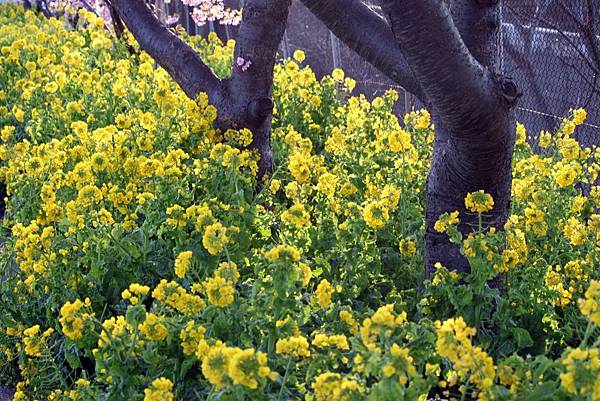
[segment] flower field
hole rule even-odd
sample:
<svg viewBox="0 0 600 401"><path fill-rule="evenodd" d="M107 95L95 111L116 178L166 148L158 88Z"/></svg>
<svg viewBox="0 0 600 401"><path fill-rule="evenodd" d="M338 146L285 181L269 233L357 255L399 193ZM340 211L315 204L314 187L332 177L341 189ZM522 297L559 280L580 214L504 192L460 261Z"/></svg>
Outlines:
<svg viewBox="0 0 600 401"><path fill-rule="evenodd" d="M193 102L143 51L133 55L105 29L103 20L81 10L77 28L4 4L0 8L0 174L9 194L2 229L4 240L0 261L0 383L16 387L15 400L99 401L240 400L352 401L357 400L600 400L600 186L596 186L600 164L600 153L581 147L572 135L587 117L583 109L572 110L555 133L542 132L533 139L519 124L513 166L513 196L509 221L502 233L480 225L464 239L456 227L461 216L454 212L441 215L434 229L449 236L471 263L469 274L438 264L432 276L423 280L425 187L434 132L428 111L412 112L399 121L392 108L399 95L392 90L371 101L352 93L355 83L339 69L318 81L299 51L275 67L273 146L275 172L263 180L257 180L257 154L247 149L253 137L249 130L222 132L212 127L218 112L202 94ZM187 38L220 77L229 73L234 45L212 36ZM487 193L464 194L467 209L481 217L494 203Z"/></svg>

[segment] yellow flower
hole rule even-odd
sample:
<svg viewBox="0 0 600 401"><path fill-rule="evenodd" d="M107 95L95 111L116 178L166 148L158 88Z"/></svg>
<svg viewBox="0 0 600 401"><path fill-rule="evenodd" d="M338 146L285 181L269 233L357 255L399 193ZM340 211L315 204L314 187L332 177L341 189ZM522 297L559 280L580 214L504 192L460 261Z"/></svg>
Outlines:
<svg viewBox="0 0 600 401"><path fill-rule="evenodd" d="M299 262L301 255L300 251L296 248L289 245L281 244L271 248L268 252L264 253L266 258L272 261L280 261Z"/></svg>
<svg viewBox="0 0 600 401"><path fill-rule="evenodd" d="M331 303L331 299L333 294L335 290L327 280L323 278L317 287L316 292L317 301L320 307L324 309L328 307Z"/></svg>
<svg viewBox="0 0 600 401"><path fill-rule="evenodd" d="M240 276L238 269L236 264L232 262L221 262L219 266L215 272L215 276L220 277L234 284L239 280Z"/></svg>
<svg viewBox="0 0 600 401"><path fill-rule="evenodd" d="M299 49L293 53L293 57L298 63L302 63L305 59L305 52Z"/></svg>
<svg viewBox="0 0 600 401"><path fill-rule="evenodd" d="M173 387L173 383L167 378L161 377L153 381L150 387L144 390L144 401L173 401L174 397L172 391Z"/></svg>
<svg viewBox="0 0 600 401"><path fill-rule="evenodd" d="M304 287L308 286L313 275L313 273L311 269L307 264L300 262L299 262L297 266L297 267L300 271L302 276L301 277L302 286Z"/></svg>
<svg viewBox="0 0 600 401"><path fill-rule="evenodd" d="M516 143L517 145L521 145L526 143L526 129L524 125L520 123L517 123L516 128Z"/></svg>
<svg viewBox="0 0 600 401"><path fill-rule="evenodd" d="M194 354L198 348L200 341L204 339L204 336L207 330L202 326L197 326L194 321L189 321L186 326L180 332L179 337L181 341L181 345L184 354L189 356Z"/></svg>
<svg viewBox="0 0 600 401"><path fill-rule="evenodd" d="M480 392L478 398L483 401L489 399L489 393L494 382L496 371L493 360L488 354L479 347L474 347L471 342L471 337L476 334L476 330L467 326L462 317L448 319L442 323L438 321L436 323L437 339L436 344L436 349L439 355L448 359L453 364L453 368L457 371L459 378L476 386Z"/></svg>
<svg viewBox="0 0 600 401"><path fill-rule="evenodd" d="M235 292L232 283L228 281L221 277L214 277L209 279L204 282L204 286L208 299L209 303L222 308L226 307L234 302L234 296Z"/></svg>
<svg viewBox="0 0 600 401"><path fill-rule="evenodd" d="M94 153L96 154L92 155L91 161L91 165L94 170L94 171L98 172L106 170L109 164L109 161L106 155L102 153Z"/></svg>
<svg viewBox="0 0 600 401"><path fill-rule="evenodd" d="M20 123L24 122L25 114L23 110L17 107L13 107L13 109L12 111L14 116L16 120Z"/></svg>
<svg viewBox="0 0 600 401"><path fill-rule="evenodd" d="M297 203L281 214L281 221L287 222L293 225L298 228L310 225L310 217L308 213L302 204Z"/></svg>
<svg viewBox="0 0 600 401"><path fill-rule="evenodd" d="M267 360L266 354L260 352L256 353L254 349L249 349L241 350L236 348L231 354L228 366L228 373L234 384L238 384L255 390L258 386L257 378L270 376L271 372L266 364Z"/></svg>
<svg viewBox="0 0 600 401"><path fill-rule="evenodd" d="M372 201L364 208L363 213L363 218L366 224L370 227L374 229L379 229L383 227L389 218L389 214L388 209L382 202L376 201Z"/></svg>
<svg viewBox="0 0 600 401"><path fill-rule="evenodd" d="M423 130L428 128L430 124L430 114L426 109L422 109L419 113L415 126L415 128Z"/></svg>
<svg viewBox="0 0 600 401"><path fill-rule="evenodd" d="M345 74L343 70L337 68L333 70L331 75L334 80L338 82L340 82L344 80L345 76Z"/></svg>
<svg viewBox="0 0 600 401"><path fill-rule="evenodd" d="M8 125L9 126L4 126L0 131L0 137L4 142L8 142L11 137L15 131L16 127Z"/></svg>
<svg viewBox="0 0 600 401"><path fill-rule="evenodd" d="M210 347L203 358L201 368L204 376L217 390L225 387L229 379L228 374L231 353L232 349L226 346L218 340L217 343Z"/></svg>
<svg viewBox="0 0 600 401"><path fill-rule="evenodd" d="M451 226L455 225L459 223L459 211L455 211L450 213L445 213L440 216L434 225L434 230L440 233L443 233Z"/></svg>
<svg viewBox="0 0 600 401"><path fill-rule="evenodd" d="M317 189L319 192L328 197L332 197L335 193L338 180L338 177L333 174L329 173L325 173L320 176L318 180Z"/></svg>
<svg viewBox="0 0 600 401"><path fill-rule="evenodd" d="M180 278L184 278L191 264L191 260L193 255L192 251L186 251L179 253L175 261L175 274Z"/></svg>
<svg viewBox="0 0 600 401"><path fill-rule="evenodd" d="M274 194L278 192L281 186L281 181L277 179L272 179L269 186L269 191Z"/></svg>
<svg viewBox="0 0 600 401"><path fill-rule="evenodd" d="M44 86L44 91L48 93L53 94L57 91L59 87L57 83L53 81L48 83Z"/></svg>
<svg viewBox="0 0 600 401"><path fill-rule="evenodd" d="M316 400L319 401L344 401L352 399L359 399L362 389L360 385L357 381L342 377L339 373L325 372L316 377L314 382L311 387L313 388Z"/></svg>
<svg viewBox="0 0 600 401"><path fill-rule="evenodd" d="M578 168L569 164L567 164L560 167L555 173L555 179L558 185L562 188L572 185L577 177L579 173Z"/></svg>
<svg viewBox="0 0 600 401"><path fill-rule="evenodd" d="M541 148L545 148L549 146L552 140L552 134L547 131L541 131L539 135L539 145Z"/></svg>
<svg viewBox="0 0 600 401"><path fill-rule="evenodd" d="M82 121L77 121L72 123L71 124L71 128L77 137L82 138L82 139L87 135L88 131L88 124Z"/></svg>
<svg viewBox="0 0 600 401"><path fill-rule="evenodd" d="M168 333L167 327L163 324L164 318L156 315L152 313L148 313L144 322L145 323L140 324L139 327L140 332L147 338L151 340L158 341L162 341L167 337Z"/></svg>
<svg viewBox="0 0 600 401"><path fill-rule="evenodd" d="M83 311L91 306L91 302L89 298L86 298L84 303L78 299L72 303L68 302L63 305L60 310L60 314L61 316L59 320L63 332L66 337L72 340L80 340L83 336L83 330L86 323L93 315L85 311Z"/></svg>
<svg viewBox="0 0 600 401"><path fill-rule="evenodd" d="M48 329L40 335L40 325L35 325L23 331L23 342L25 346L25 352L28 356L35 357L40 357L41 353L42 347L46 345L45 340L55 331L51 328Z"/></svg>
<svg viewBox="0 0 600 401"><path fill-rule="evenodd" d="M342 321L343 321L349 326L351 334L356 334L358 331L358 323L350 312L345 310L343 310L339 312L339 316Z"/></svg>
<svg viewBox="0 0 600 401"><path fill-rule="evenodd" d="M600 399L600 353L598 348L585 349L575 348L570 351L562 362L562 365L566 368L566 372L560 374L561 384L567 391L573 394L582 396L577 399L587 399L596 400Z"/></svg>
<svg viewBox="0 0 600 401"><path fill-rule="evenodd" d="M278 340L276 344L276 353L284 355L291 355L299 357L308 357L312 354L309 349L309 342L304 336L299 335Z"/></svg>
<svg viewBox="0 0 600 401"><path fill-rule="evenodd" d="M494 203L493 199L491 195L486 193L482 190L480 190L472 193L468 193L465 199L465 205L468 210L475 213L481 213L489 211L493 209Z"/></svg>
<svg viewBox="0 0 600 401"><path fill-rule="evenodd" d="M349 345L346 336L342 334L334 335L328 335L319 333L315 335L315 336L312 342L313 345L318 348L335 347L341 350L349 350Z"/></svg>
<svg viewBox="0 0 600 401"><path fill-rule="evenodd" d="M579 300L579 306L581 313L585 316L592 322L599 326L600 326L600 281L592 280L585 294L585 299Z"/></svg>
<svg viewBox="0 0 600 401"><path fill-rule="evenodd" d="M400 253L404 256L409 257L415 254L416 250L416 242L411 239L405 238L400 241L399 246Z"/></svg>
<svg viewBox="0 0 600 401"><path fill-rule="evenodd" d="M571 216L566 223L563 231L564 235L568 238L571 244L577 246L582 245L588 237L587 227L581 223L577 218Z"/></svg>
<svg viewBox="0 0 600 401"><path fill-rule="evenodd" d="M204 246L211 255L216 255L222 252L229 240L229 238L227 235L227 229L220 224L222 223L216 222L206 227L203 237L202 242Z"/></svg>
<svg viewBox="0 0 600 401"><path fill-rule="evenodd" d="M587 117L587 113L585 109L581 108L573 110L572 109L573 119L573 123L576 125L581 125L585 121Z"/></svg>
<svg viewBox="0 0 600 401"><path fill-rule="evenodd" d="M300 184L304 184L309 182L310 178L310 168L307 159L307 155L299 151L294 153L290 156L289 161L288 168L291 173L296 181Z"/></svg>

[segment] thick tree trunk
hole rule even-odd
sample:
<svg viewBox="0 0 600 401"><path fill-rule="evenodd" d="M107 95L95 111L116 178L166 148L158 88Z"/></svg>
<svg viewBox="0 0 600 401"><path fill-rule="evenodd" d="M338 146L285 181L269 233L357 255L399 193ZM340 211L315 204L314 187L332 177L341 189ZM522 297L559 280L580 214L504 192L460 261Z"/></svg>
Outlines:
<svg viewBox="0 0 600 401"><path fill-rule="evenodd" d="M260 177L271 172L273 167L273 157L270 137L272 116L274 104L272 100L274 66L276 61L276 54L285 32L291 0L256 0L247 2L243 10L243 21L236 39L234 65L238 59L251 63L246 71L239 67L235 68L230 78L226 81L228 93L234 94L236 113L242 113L241 117L242 125L249 128L253 131L253 141L249 148L257 150L261 157L259 164Z"/></svg>
<svg viewBox="0 0 600 401"><path fill-rule="evenodd" d="M495 204L493 210L484 216L483 224L502 229L508 216L511 185L511 169L515 127L512 109L518 96L516 86L508 79L499 75L496 70L498 54L499 1L455 0L450 10L442 0L417 0L413 1L383 1L383 7L389 15L393 32L432 106L436 130L431 168L427 184L426 228L426 272L430 274L436 261L452 270L469 271L469 265L456 246L450 243L447 235L434 231L434 225L441 214L459 210L461 221L458 228L466 236L478 225L478 217L465 209L464 199L467 193L482 189L493 196Z"/></svg>
<svg viewBox="0 0 600 401"><path fill-rule="evenodd" d="M482 189L494 197L495 208L483 218L483 224L502 229L508 215L511 185L511 166L515 132L513 108L519 95L517 88L512 81L497 72L499 57L500 0L379 0L386 18L382 18L359 0L301 0L305 5L319 18L347 45L401 86L414 93L431 109L436 127L432 164L427 186L426 231L426 273L430 274L436 261L450 269L468 271L469 265L456 246L450 243L447 235L437 233L433 227L439 216L446 212L459 211L461 216L460 231L465 235L473 231L478 222L477 216L466 212L464 200L467 193Z"/></svg>

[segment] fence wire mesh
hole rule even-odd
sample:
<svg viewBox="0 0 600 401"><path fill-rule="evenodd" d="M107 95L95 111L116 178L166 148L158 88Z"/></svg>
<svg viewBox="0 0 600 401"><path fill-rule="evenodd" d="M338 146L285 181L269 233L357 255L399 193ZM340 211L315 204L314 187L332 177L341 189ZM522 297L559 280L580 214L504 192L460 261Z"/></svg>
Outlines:
<svg viewBox="0 0 600 401"><path fill-rule="evenodd" d="M501 59L499 64L500 72L513 78L523 93L516 112L518 121L523 122L532 136L543 130L554 131L571 108L584 107L588 110L588 120L578 131L577 137L585 146L600 145L600 0L504 0L501 15ZM356 91L372 98L381 94L389 88L396 88L401 95L395 111L402 113L421 106L412 96L354 53L339 40L297 0L293 0L287 31L280 49L281 57L289 57L295 49L303 49L306 54L306 61L319 77L329 73L335 68L340 68L357 81ZM164 5L164 0L157 0L156 4L168 15L179 15L181 24L192 34L205 35L214 30L222 39L234 38L238 29L213 23L200 27L196 26L190 16L190 9L176 0ZM244 0L225 0L228 7L240 7ZM378 8L376 0L362 0L374 8Z"/></svg>

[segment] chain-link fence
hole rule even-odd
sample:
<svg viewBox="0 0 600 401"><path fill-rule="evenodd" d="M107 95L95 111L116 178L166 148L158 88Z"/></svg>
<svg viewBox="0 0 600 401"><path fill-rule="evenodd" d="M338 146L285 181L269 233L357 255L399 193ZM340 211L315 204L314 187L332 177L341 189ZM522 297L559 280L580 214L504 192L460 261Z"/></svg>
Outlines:
<svg viewBox="0 0 600 401"><path fill-rule="evenodd" d="M588 118L585 125L578 130L578 136L581 142L588 146L593 145L600 146L600 1L576 0L537 0L523 1L504 1L502 20L502 49L501 60L502 72L513 77L518 83L524 95L519 104L516 117L532 130L553 130L571 108L584 107L588 110Z"/></svg>
<svg viewBox="0 0 600 401"><path fill-rule="evenodd" d="M502 10L501 37L502 43L501 72L514 78L524 95L517 110L517 119L525 124L531 134L535 135L541 130L554 131L571 108L584 107L588 110L588 119L577 135L584 144L600 146L600 0L504 0ZM297 48L306 52L306 63L312 67L318 77L328 74L335 68L340 68L357 81L357 91L371 98L383 93L387 88L396 88L401 95L396 109L400 114L417 106L413 97L358 56L340 41L298 1L293 0L287 31L279 53L286 58ZM166 15L178 14L186 17L180 21L189 32L199 34L215 31L224 39L235 37L236 27L223 27L216 23L197 28L189 16L189 9L176 0L161 6ZM239 7L244 0L225 0L229 7ZM376 7L376 0L363 0Z"/></svg>

